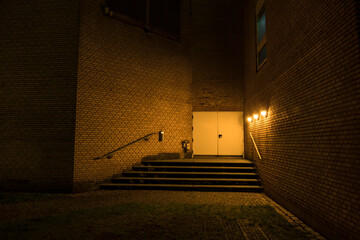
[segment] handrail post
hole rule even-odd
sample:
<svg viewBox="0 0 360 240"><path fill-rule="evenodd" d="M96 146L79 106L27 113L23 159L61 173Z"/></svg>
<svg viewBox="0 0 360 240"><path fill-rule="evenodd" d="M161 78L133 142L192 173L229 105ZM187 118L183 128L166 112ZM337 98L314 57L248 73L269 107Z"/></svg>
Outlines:
<svg viewBox="0 0 360 240"><path fill-rule="evenodd" d="M262 159L256 144L254 139L250 131L249 133L250 135L253 143L254 145L260 160Z"/></svg>

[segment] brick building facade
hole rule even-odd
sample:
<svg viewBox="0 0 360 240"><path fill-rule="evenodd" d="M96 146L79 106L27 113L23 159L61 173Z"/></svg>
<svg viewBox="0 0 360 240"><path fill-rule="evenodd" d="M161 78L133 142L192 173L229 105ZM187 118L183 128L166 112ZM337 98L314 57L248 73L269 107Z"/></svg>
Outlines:
<svg viewBox="0 0 360 240"><path fill-rule="evenodd" d="M267 0L265 4L266 15L267 47L267 61L257 72L256 68L255 29L255 1L249 1L244 10L244 93L245 118L264 109L268 111L268 117L250 123L246 120L245 133L245 157L255 160L264 185L265 193L288 209L330 239L357 239L360 235L359 221L360 217L360 186L359 158L360 154L359 142L360 138L360 84L359 20L354 1L289 1ZM248 132L253 134L262 158L260 161Z"/></svg>
<svg viewBox="0 0 360 240"><path fill-rule="evenodd" d="M181 10L181 41L175 41L103 14L101 6L106 2L102 0L82 1L20 1L1 2L0 14L1 96L1 146L0 151L2 155L0 181L2 190L17 191L76 192L94 189L97 182L103 182L147 156L162 153L181 153L181 140L191 140L192 109L191 98L191 76L190 45L191 41L190 6L189 1L182 1ZM154 135L147 141L141 141L116 154L110 159L93 160L95 158L148 134L160 131L165 131L165 141L159 143Z"/></svg>
<svg viewBox="0 0 360 240"><path fill-rule="evenodd" d="M103 0L56 1L50 0L0 1L0 132L0 185L2 191L80 192L93 189L98 182L103 182L147 156L162 153L182 153L180 141L192 139L192 111L244 111L245 119L262 110L268 110L268 117L245 123L245 157L255 161L264 185L265 193L288 209L327 237L334 239L354 239L360 236L359 182L360 97L359 4L354 0L299 1L291 0L265 0L267 53L264 65L257 69L256 48L256 1L183 0L181 7L181 40L171 39L103 14L102 10ZM159 143L155 136L124 149L109 159L93 159L147 134L165 130L165 141ZM262 156L260 160L248 133L252 133Z"/></svg>
<svg viewBox="0 0 360 240"><path fill-rule="evenodd" d="M81 4L79 58L76 119L74 174L74 191L80 191L87 190L97 182L107 179L138 162L144 157L161 153L181 153L181 140L191 140L192 109L191 102L191 83L190 40L189 11L190 5L184 0L182 8L183 18L181 43L153 33L149 33L140 28L103 15L99 6L105 1L99 0L83 0ZM156 136L151 136L147 142L143 141L134 144L115 154L113 158L95 161L91 160L152 132L165 131L165 141L159 143Z"/></svg>
<svg viewBox="0 0 360 240"><path fill-rule="evenodd" d="M223 1L211 0L205 1L197 0L193 0L193 13L192 24L193 28L192 55L193 76L192 80L193 106L193 111L244 111L243 98L242 63L242 14L241 9L242 1L234 0L228 0L225 5Z"/></svg>
<svg viewBox="0 0 360 240"><path fill-rule="evenodd" d="M78 2L69 0L64 1L0 1L0 8L0 104L0 151L1 155L0 168L0 182L2 190L41 191L70 192L73 184L74 150L78 53L78 32L79 25Z"/></svg>

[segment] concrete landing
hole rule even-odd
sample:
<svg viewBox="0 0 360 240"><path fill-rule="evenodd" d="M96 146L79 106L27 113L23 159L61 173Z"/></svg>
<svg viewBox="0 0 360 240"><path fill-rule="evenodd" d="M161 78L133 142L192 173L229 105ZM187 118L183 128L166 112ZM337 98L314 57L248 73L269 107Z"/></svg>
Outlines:
<svg viewBox="0 0 360 240"><path fill-rule="evenodd" d="M225 157L227 158L222 158L218 157L220 158L200 158L184 159L180 159L162 160L143 160L142 162L146 163L147 162L161 162L165 163L170 162L177 162L196 163L208 163L206 162L213 163L244 163L249 164L253 163L249 160L248 160L241 158L231 158Z"/></svg>

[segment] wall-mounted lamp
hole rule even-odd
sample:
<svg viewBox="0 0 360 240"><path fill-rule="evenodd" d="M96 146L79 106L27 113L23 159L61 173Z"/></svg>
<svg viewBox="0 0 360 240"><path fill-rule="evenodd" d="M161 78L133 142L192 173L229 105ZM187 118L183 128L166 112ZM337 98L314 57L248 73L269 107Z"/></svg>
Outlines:
<svg viewBox="0 0 360 240"><path fill-rule="evenodd" d="M159 131L159 141L163 141L164 139L164 131Z"/></svg>
<svg viewBox="0 0 360 240"><path fill-rule="evenodd" d="M261 114L259 117L259 114L254 114L253 117L249 117L247 118L248 122L252 123L251 122L254 120L252 119L257 120L258 120L260 116L267 117L267 113L268 114L266 110L263 110L259 113Z"/></svg>

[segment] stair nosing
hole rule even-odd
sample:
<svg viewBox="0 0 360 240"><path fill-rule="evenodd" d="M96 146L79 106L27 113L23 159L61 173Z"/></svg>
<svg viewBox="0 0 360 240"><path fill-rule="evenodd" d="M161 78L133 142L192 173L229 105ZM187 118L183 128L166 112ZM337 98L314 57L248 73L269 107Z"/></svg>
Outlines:
<svg viewBox="0 0 360 240"><path fill-rule="evenodd" d="M114 183L110 184L101 184L101 186L126 186L151 187L159 186L166 187L176 187L197 188L201 187L208 188L251 188L260 189L264 188L262 186L254 185L203 185L195 184L197 185L188 184L190 185L180 184L144 184L132 183L134 184L128 183Z"/></svg>
<svg viewBox="0 0 360 240"><path fill-rule="evenodd" d="M126 174L140 174L138 173L145 174L182 174L196 174L203 175L207 174L212 175L210 174L217 175L257 175L256 173L252 173L232 172L170 172L164 171L160 172L156 171L129 171L127 172L123 172Z"/></svg>
<svg viewBox="0 0 360 240"><path fill-rule="evenodd" d="M120 179L129 180L175 180L173 181L179 180L198 181L244 181L244 182L248 181L252 181L256 182L257 181L261 181L258 179L238 179L216 178L163 178L145 177L116 177L111 179L116 180L122 180Z"/></svg>
<svg viewBox="0 0 360 240"><path fill-rule="evenodd" d="M175 169L178 168L195 169L236 169L243 170L241 169L248 170L256 170L252 167L235 167L217 166L159 166L149 165L140 165L138 166L133 166L133 168L171 168Z"/></svg>

